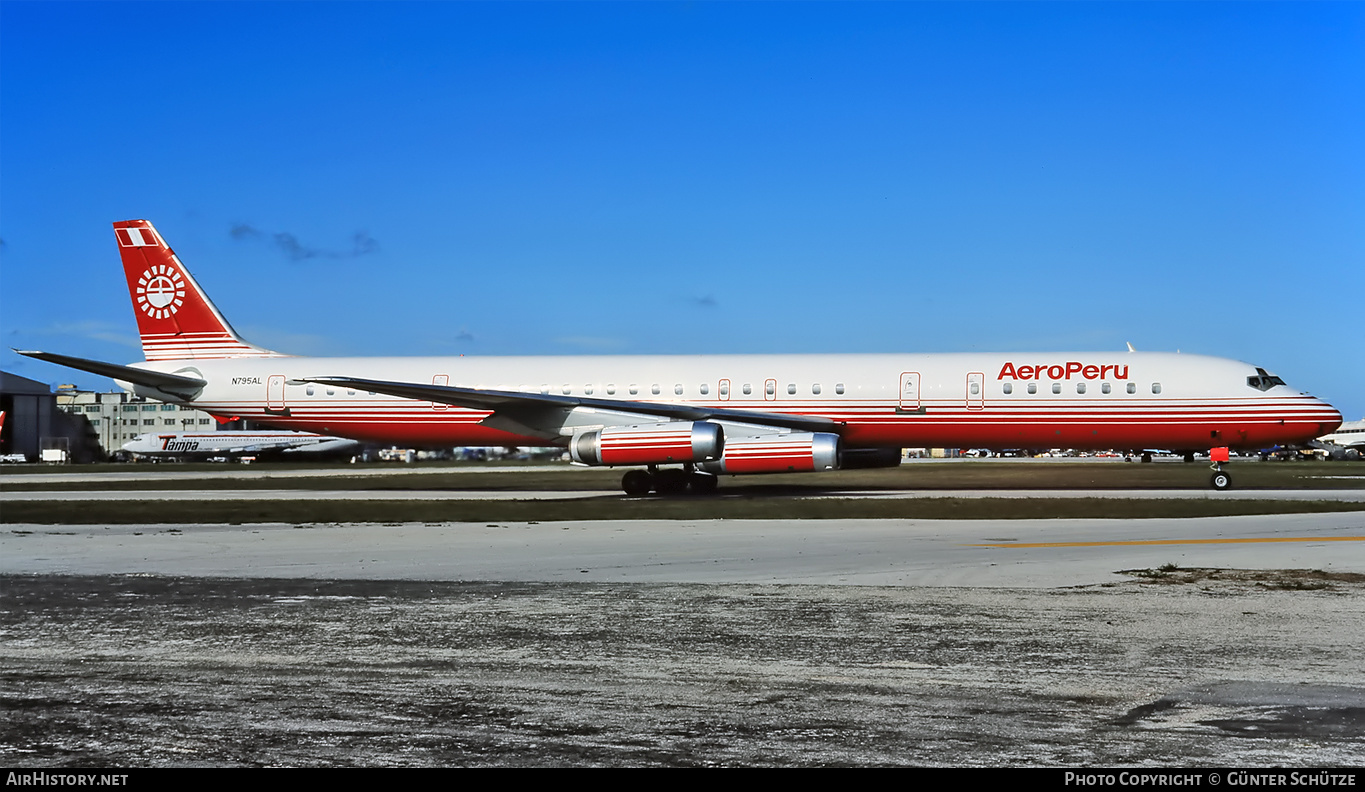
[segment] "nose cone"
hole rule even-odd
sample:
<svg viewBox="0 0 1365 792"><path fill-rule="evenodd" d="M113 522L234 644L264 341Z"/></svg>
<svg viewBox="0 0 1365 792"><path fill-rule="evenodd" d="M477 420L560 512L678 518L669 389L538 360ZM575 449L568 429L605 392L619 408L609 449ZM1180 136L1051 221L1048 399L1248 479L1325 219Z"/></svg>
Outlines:
<svg viewBox="0 0 1365 792"><path fill-rule="evenodd" d="M1336 408L1324 401L1320 400L1316 400L1321 409L1322 417L1319 422L1317 436L1318 437L1331 433L1340 427L1343 421L1343 416Z"/></svg>

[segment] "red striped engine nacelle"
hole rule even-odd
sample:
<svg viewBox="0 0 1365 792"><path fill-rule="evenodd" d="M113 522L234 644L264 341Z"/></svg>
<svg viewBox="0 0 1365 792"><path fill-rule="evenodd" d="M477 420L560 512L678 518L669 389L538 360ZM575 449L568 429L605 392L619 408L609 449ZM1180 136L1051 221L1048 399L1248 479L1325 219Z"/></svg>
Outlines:
<svg viewBox="0 0 1365 792"><path fill-rule="evenodd" d="M786 433L739 438L731 438L727 441L722 459L706 462L699 466L705 472L718 474L801 472L837 470L840 466L841 441L837 435L828 433Z"/></svg>
<svg viewBox="0 0 1365 792"><path fill-rule="evenodd" d="M576 462L588 465L639 465L696 462L720 458L725 448L724 434L720 425L706 422L673 422L616 427L608 427L575 435L570 444L571 458Z"/></svg>

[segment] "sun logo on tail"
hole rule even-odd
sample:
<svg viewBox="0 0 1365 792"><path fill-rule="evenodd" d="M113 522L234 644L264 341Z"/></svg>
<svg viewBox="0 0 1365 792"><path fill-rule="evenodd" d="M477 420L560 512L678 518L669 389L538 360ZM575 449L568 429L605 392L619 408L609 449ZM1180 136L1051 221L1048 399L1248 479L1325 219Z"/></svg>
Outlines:
<svg viewBox="0 0 1365 792"><path fill-rule="evenodd" d="M157 319L167 318L175 314L183 303L185 292L184 280L176 269L169 265L154 265L145 271L139 279L136 291L138 307L150 317Z"/></svg>

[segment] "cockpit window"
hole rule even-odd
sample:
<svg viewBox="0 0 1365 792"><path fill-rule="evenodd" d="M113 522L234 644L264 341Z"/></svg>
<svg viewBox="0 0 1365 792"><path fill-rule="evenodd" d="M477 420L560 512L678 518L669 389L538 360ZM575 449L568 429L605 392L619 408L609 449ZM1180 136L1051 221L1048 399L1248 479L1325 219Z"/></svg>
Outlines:
<svg viewBox="0 0 1365 792"><path fill-rule="evenodd" d="M1258 374L1247 378L1248 385L1261 391L1267 391L1276 386L1285 385L1285 383L1280 377L1270 374L1265 369L1257 367Z"/></svg>

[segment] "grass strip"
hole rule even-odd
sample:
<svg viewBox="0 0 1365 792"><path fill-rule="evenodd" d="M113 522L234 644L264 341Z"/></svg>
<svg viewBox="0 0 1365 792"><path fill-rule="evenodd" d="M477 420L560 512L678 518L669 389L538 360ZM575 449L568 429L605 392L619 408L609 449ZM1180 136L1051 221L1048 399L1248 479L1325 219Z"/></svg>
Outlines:
<svg viewBox="0 0 1365 792"><path fill-rule="evenodd" d="M0 524L111 524L337 522L347 523L545 521L768 519L1104 519L1175 518L1306 513L1365 512L1365 502L1208 499L1008 498L818 499L759 499L733 496L708 498L591 498L566 500L436 501L213 501L107 502L94 509L89 503L56 501L6 502Z"/></svg>

